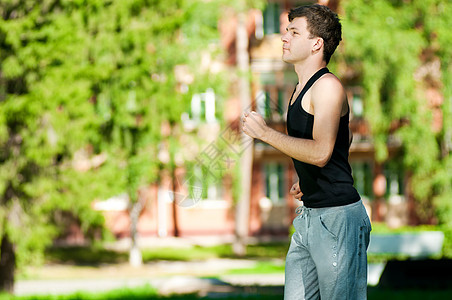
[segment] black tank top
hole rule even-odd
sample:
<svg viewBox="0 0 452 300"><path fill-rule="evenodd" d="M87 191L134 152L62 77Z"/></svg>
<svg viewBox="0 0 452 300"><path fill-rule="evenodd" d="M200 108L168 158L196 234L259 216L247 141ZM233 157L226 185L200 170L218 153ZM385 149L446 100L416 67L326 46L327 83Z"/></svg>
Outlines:
<svg viewBox="0 0 452 300"><path fill-rule="evenodd" d="M322 168L314 165L302 162L292 158L296 171L298 175L300 188L303 193L301 200L306 207L317 208L338 206L350 204L360 200L360 196L353 186L353 178L351 174L351 168L348 161L349 151L349 111L347 114L341 117L335 144L332 155L328 163ZM314 83L317 80L323 75L330 72L326 67L316 72L308 81L292 105L289 103L287 115L287 129L290 136L307 139L313 139L313 134L314 115L308 113L302 107L301 102L304 95ZM291 100L295 92L294 89Z"/></svg>

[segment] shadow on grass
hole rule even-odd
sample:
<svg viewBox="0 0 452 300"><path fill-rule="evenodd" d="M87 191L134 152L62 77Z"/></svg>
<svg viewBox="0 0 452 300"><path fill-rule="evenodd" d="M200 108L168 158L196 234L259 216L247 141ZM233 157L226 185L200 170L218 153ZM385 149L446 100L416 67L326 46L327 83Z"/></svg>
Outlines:
<svg viewBox="0 0 452 300"><path fill-rule="evenodd" d="M144 249L142 251L143 262L149 262L162 260L173 261L179 261L202 260L214 258L278 258L283 259L287 252L289 243L265 243L267 244L247 245L247 255L243 257L239 257L234 254L232 249L232 245L228 244L207 247L195 246L188 248L183 248L182 252L180 248L168 247L160 247ZM104 249L99 247L81 246L75 247L55 247L47 249L46 254L46 260L50 263L54 263L80 265L89 265L94 266L102 264L110 264L127 262L128 258L128 253Z"/></svg>
<svg viewBox="0 0 452 300"><path fill-rule="evenodd" d="M45 254L47 262L52 263L76 265L87 266L97 266L102 264L106 264L123 263L128 261L128 253L109 250L98 247L78 246L72 246L70 247L55 247L47 249Z"/></svg>

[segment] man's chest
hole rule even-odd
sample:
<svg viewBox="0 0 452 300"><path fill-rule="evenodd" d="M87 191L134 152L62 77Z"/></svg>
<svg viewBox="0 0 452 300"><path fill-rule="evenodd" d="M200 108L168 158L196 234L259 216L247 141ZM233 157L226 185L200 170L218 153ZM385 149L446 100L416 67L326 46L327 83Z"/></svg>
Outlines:
<svg viewBox="0 0 452 300"><path fill-rule="evenodd" d="M301 106L302 109L306 112L310 114L313 114L314 110L312 105L311 96L311 91L310 89L300 95L301 91L301 89L298 85L291 99L290 100L290 105L291 107L296 103L297 106ZM299 101L296 100L300 97Z"/></svg>

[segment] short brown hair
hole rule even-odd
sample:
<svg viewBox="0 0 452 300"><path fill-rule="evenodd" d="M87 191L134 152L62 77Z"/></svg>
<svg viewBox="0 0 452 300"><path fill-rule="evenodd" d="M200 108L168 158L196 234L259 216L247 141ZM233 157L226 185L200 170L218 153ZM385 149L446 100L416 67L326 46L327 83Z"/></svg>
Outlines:
<svg viewBox="0 0 452 300"><path fill-rule="evenodd" d="M289 21L290 23L294 19L300 17L305 17L307 21L307 28L310 33L310 38L317 37L321 37L324 42L324 59L328 65L328 63L332 55L342 39L341 36L342 30L341 32L342 27L338 15L332 11L332 10L325 6L317 4L312 4L314 5L302 6L291 9L288 15Z"/></svg>

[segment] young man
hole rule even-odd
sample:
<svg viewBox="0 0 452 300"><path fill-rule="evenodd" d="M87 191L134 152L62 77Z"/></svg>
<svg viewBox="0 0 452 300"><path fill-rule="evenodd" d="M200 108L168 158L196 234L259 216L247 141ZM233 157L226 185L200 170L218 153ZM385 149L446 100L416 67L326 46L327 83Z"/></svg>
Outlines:
<svg viewBox="0 0 452 300"><path fill-rule="evenodd" d="M255 112L243 113L243 131L254 138L258 138L278 149L292 158L300 181L294 184L290 192L297 199L303 200L303 205L297 208L297 216L293 223L295 229L286 260L284 300L319 299L331 300L338 299L354 299L361 300L367 298L367 250L371 228L370 222L359 195L353 186L353 180L348 160L351 135L349 128L349 108L345 91L339 79L329 72L326 66L341 39L341 25L336 14L323 5L312 5L292 9L289 14L289 24L282 38L283 46L283 60L294 65L299 81L289 102L287 117L287 135L269 128L262 117Z"/></svg>

